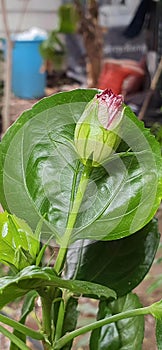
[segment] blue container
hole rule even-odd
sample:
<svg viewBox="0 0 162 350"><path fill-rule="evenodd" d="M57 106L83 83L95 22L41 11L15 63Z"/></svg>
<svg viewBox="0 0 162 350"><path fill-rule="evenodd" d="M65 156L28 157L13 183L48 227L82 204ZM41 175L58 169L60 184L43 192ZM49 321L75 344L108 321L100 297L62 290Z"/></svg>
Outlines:
<svg viewBox="0 0 162 350"><path fill-rule="evenodd" d="M41 56L39 51L39 47L43 39L39 40L34 40L30 41L26 40L21 41L17 40L13 41L12 65L12 90L15 96L26 99L31 99L40 98L45 95L46 79L46 74L41 72L41 67L43 64L43 60Z"/></svg>

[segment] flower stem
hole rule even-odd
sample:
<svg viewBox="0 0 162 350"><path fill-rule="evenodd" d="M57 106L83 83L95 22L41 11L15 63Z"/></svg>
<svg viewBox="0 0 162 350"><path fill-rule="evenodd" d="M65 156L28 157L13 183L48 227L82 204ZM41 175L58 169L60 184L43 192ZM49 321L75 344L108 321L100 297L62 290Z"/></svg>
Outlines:
<svg viewBox="0 0 162 350"><path fill-rule="evenodd" d="M119 321L119 320L133 317L137 316L144 315L151 313L150 310L150 306L142 308L126 311L98 321L92 323L81 328L75 330L65 335L57 341L56 342L54 348L55 350L59 350L60 349L64 346L70 341L80 335L88 332L101 327L107 324L108 324Z"/></svg>
<svg viewBox="0 0 162 350"><path fill-rule="evenodd" d="M78 188L75 199L74 200L71 212L69 214L67 225L60 247L60 249L57 257L56 262L54 267L56 272L59 273L63 267L70 239L76 220L83 198L85 191L87 187L90 175L90 174L92 170L91 166L87 165L85 167L81 176Z"/></svg>

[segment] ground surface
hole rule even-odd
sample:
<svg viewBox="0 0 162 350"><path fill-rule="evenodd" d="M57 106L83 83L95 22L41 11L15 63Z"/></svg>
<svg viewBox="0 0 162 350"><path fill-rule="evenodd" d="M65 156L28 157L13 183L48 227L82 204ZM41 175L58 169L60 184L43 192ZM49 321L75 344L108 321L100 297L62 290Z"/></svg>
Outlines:
<svg viewBox="0 0 162 350"><path fill-rule="evenodd" d="M157 290L150 294L147 293L147 288L157 275L161 274L162 270L162 263L158 264L154 263L149 273L144 280L135 290L139 297L143 305L146 306L157 300L161 299L162 292L162 288ZM142 350L158 350L155 344L154 325L154 321L152 317L148 316L145 323L145 336ZM12 96L11 103L11 123L16 120L19 115L25 110L30 108L37 100L23 100ZM87 320L93 320L96 312L96 304L94 301L86 299L85 302L80 305L81 315L80 321L80 325L86 324ZM87 340L87 335L80 338L78 342L73 346L73 350L88 350L88 347L86 346ZM19 317L19 313L18 309L17 304L12 304L10 308L9 307L5 308L5 312L11 316L17 318ZM1 334L0 337L0 350L9 350L8 340L7 342ZM31 349L36 350L42 349L39 344L34 344L29 341L28 345ZM158 214L159 220L159 229L162 234L162 210L159 210ZM28 321L29 326L34 326L34 315L31 315ZM47 96L57 91L53 89L47 89ZM157 256L162 256L162 249L158 252ZM69 90L69 86L64 86L64 91ZM73 85L72 89L79 87L77 85Z"/></svg>

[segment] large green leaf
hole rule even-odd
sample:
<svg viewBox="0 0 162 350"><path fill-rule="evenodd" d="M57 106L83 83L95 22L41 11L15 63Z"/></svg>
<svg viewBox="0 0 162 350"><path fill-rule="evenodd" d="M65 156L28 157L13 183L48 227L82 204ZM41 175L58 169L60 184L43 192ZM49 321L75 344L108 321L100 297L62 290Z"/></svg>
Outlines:
<svg viewBox="0 0 162 350"><path fill-rule="evenodd" d="M82 166L73 146L73 140L75 124L80 117L88 101L92 100L96 90L76 90L69 92L56 94L39 102L30 110L24 113L8 131L2 140L1 151L1 162L2 166L0 180L0 196L3 207L23 218L34 228L41 217L45 215L43 231L48 238L52 231L58 243L62 243L62 236L65 230L72 199L75 195L83 166ZM110 240L124 237L133 233L140 229L152 219L159 205L162 194L161 178L162 172L162 164L160 148L156 140L151 134L127 107L125 111L121 132L122 141L117 152L122 153L126 150L131 150L125 155L117 155L102 167L97 168L92 172L88 187L78 216L75 225L71 239L71 243L79 239L87 238L99 240L103 239Z"/></svg>
<svg viewBox="0 0 162 350"><path fill-rule="evenodd" d="M157 220L154 219L138 232L131 236L114 241L101 241L95 242L87 240L75 242L68 250L65 276L69 279L74 278L81 280L85 280L105 285L115 290L118 296L121 296L128 293L139 284L149 270L151 266L158 247L160 236L158 232L158 227Z"/></svg>
<svg viewBox="0 0 162 350"><path fill-rule="evenodd" d="M80 116L86 105L93 97L96 91L92 90L78 90L68 93L61 93L45 99L34 105L32 109L25 112L22 115L9 129L0 145L0 200L4 208L11 213L17 213L19 217L24 218L34 230L41 216L46 215L46 223L43 228L48 238L52 231L55 237L59 240L60 233L64 232L66 219L68 214L69 202L75 169L70 164L74 156L74 151L69 148L69 144L66 139L68 137L72 138L76 121ZM59 139L59 135L65 144L65 149L60 149L56 148L55 139ZM61 183L58 182L62 174ZM66 151L68 151L67 156L66 160ZM72 179L70 178L72 173Z"/></svg>
<svg viewBox="0 0 162 350"><path fill-rule="evenodd" d="M141 350L144 332L144 316L140 316L121 320L111 324L103 326L103 327L92 332L90 343L90 349L93 350ZM141 307L138 297L134 294L129 294L111 303L104 301L100 303L98 315L98 319L103 319L112 315L122 312L135 309Z"/></svg>
<svg viewBox="0 0 162 350"><path fill-rule="evenodd" d="M94 296L99 298L103 297L108 298L115 298L116 296L114 291L106 287L102 286L98 284L92 283L86 281L70 280L64 280L61 278L57 277L52 268L41 268L34 266L30 266L23 269L20 273L15 276L9 276L0 278L0 308L19 297L23 296L32 290L35 290L42 294L47 286L50 286L67 289L73 293L77 295L89 295Z"/></svg>

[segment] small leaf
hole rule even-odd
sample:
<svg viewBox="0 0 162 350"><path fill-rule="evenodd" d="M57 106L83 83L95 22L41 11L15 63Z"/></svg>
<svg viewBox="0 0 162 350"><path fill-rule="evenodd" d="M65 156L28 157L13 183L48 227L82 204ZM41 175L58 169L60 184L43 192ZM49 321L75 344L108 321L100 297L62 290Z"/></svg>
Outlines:
<svg viewBox="0 0 162 350"><path fill-rule="evenodd" d="M6 212L0 214L0 261L11 266L15 266L17 270L20 270L27 266L32 264L35 260L39 249L39 243L35 237L31 229L24 220L19 219L14 215L9 214Z"/></svg>
<svg viewBox="0 0 162 350"><path fill-rule="evenodd" d="M162 320L160 319L156 319L156 338L157 346L158 350L162 350Z"/></svg>
<svg viewBox="0 0 162 350"><path fill-rule="evenodd" d="M10 276L4 277L0 279L0 308L19 297L23 296L32 290L36 290L42 294L45 287L50 286L71 290L70 291L77 295L91 295L92 297L99 298L103 297L108 298L116 298L116 293L112 290L106 287L96 284L84 281L67 280L57 277L52 268L41 268L34 266L30 266L25 268L19 273L15 276Z"/></svg>
<svg viewBox="0 0 162 350"><path fill-rule="evenodd" d="M90 349L93 350L128 350L141 350L144 333L144 316L138 316L130 318L121 320L111 324L105 326L92 332L90 342ZM99 306L98 319L102 319L108 316L113 315L126 311L141 307L138 297L134 294L129 294L123 297L122 297L111 303L105 301L101 301Z"/></svg>
<svg viewBox="0 0 162 350"><path fill-rule="evenodd" d="M153 316L154 317L158 319L161 319L162 321L162 300L161 300L157 302L156 302L151 305L150 304L149 310L150 308L150 312Z"/></svg>
<svg viewBox="0 0 162 350"><path fill-rule="evenodd" d="M42 225L42 219L38 222L35 233L33 233L31 229L27 223L23 220L19 218L14 215L9 215L9 217L13 222L17 230L18 230L19 236L22 235L27 241L27 247L29 250L29 254L30 252L31 256L35 258L35 257L39 250L40 238L40 232ZM24 249L24 246L23 247Z"/></svg>
<svg viewBox="0 0 162 350"><path fill-rule="evenodd" d="M38 296L38 293L35 291L30 291L26 296L23 304L21 318L20 322L23 323L25 323L26 318L31 311L33 310L36 297Z"/></svg>

